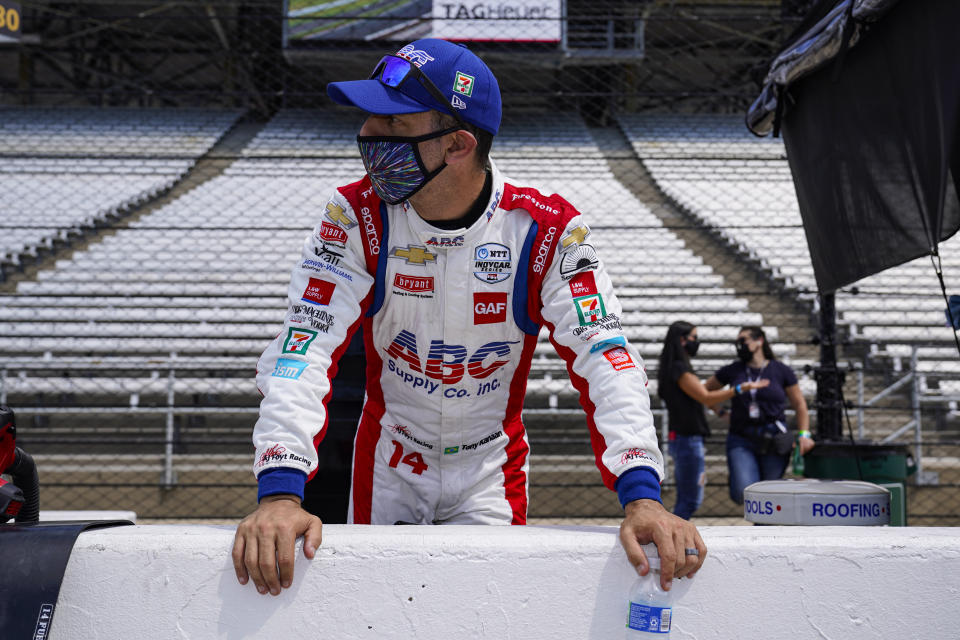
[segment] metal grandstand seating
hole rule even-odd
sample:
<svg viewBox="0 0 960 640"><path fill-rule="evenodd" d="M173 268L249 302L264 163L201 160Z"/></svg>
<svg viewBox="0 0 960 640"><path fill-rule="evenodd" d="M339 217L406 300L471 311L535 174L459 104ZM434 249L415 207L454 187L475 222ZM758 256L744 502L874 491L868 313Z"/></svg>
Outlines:
<svg viewBox="0 0 960 640"><path fill-rule="evenodd" d="M795 291L801 300L813 300L816 284L785 152L781 141L773 138L757 138L748 132L739 116L709 115L627 115L618 120L633 147L663 193L702 224L714 230L740 253L756 262L774 280ZM944 301L928 256L864 279L837 293L838 325L855 341L867 343L877 358L917 345L953 345L953 335L945 325ZM956 361L956 348L938 350L920 350L918 365L929 380L941 379L949 386L957 375L945 361ZM948 288L960 273L960 240L952 239L939 246Z"/></svg>
<svg viewBox="0 0 960 640"><path fill-rule="evenodd" d="M39 273L33 281L21 282L0 313L0 353L50 362L83 358L100 362L122 355L154 359L149 372L116 385L69 379L83 393L157 394L169 381L161 367L176 369L174 389L195 388L229 396L250 397L255 359L281 325L285 302L283 291L301 243L334 188L363 174L353 134L360 121L354 113L284 110L271 120L225 171L138 220ZM625 331L652 366L669 323L683 316L699 324L706 339L703 354L716 356L703 364L717 367L729 360L729 341L740 324L763 324L761 315L748 312L746 301L719 287L723 281L615 179L583 122L570 114L512 120L498 137L494 157L505 173L553 193L564 193L587 217L623 302ZM575 402L575 394L558 359L543 335L530 383L530 399L561 397ZM66 379L48 373L38 379L28 372L8 380L6 390L54 389ZM219 361L232 370L231 376L203 381L204 368L184 369L184 362ZM596 197L616 207L595 207Z"/></svg>
<svg viewBox="0 0 960 640"><path fill-rule="evenodd" d="M168 189L188 171L197 158L207 151L239 117L240 112L205 110L41 108L4 108L0 120L0 139L4 140L2 155L5 188L0 193L0 208L4 213L0 238L0 267L18 266L23 256L35 256L40 250L51 249L133 207L142 204Z"/></svg>

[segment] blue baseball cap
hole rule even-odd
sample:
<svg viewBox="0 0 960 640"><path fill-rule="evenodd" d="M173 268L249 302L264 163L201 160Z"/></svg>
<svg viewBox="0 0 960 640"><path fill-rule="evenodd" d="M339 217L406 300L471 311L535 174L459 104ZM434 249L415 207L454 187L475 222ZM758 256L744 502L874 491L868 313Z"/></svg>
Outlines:
<svg viewBox="0 0 960 640"><path fill-rule="evenodd" d="M454 112L463 120L496 135L501 121L501 97L497 80L485 63L465 46L438 39L425 38L417 40L401 48L395 55L407 60L418 68L448 100L447 104L438 102L420 82L413 78L407 79L396 88L386 85L379 77L364 80L333 82L327 85L327 94L335 103L359 108L369 113L384 115L421 112L432 110L448 113Z"/></svg>

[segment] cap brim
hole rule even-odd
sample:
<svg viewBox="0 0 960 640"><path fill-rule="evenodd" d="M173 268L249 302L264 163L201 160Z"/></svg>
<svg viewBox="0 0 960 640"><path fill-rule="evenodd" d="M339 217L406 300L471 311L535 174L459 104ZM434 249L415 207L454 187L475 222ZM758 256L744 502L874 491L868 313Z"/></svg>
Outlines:
<svg viewBox="0 0 960 640"><path fill-rule="evenodd" d="M428 111L433 108L423 104L409 97L397 90L386 86L376 79L334 82L327 84L327 94L335 102L342 105L357 107L367 112L382 115L406 113L415 113Z"/></svg>

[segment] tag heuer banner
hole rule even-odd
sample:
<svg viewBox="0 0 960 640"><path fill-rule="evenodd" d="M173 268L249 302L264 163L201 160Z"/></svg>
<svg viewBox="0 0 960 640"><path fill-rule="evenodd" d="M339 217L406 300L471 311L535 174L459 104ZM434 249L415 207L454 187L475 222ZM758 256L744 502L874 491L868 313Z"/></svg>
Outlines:
<svg viewBox="0 0 960 640"><path fill-rule="evenodd" d="M21 32L21 8L19 3L11 2L8 0L0 0L0 42L19 40Z"/></svg>
<svg viewBox="0 0 960 640"><path fill-rule="evenodd" d="M408 0L397 2L382 0L347 2L343 0L286 0L285 45L312 40L361 40L382 39L407 41L425 37L435 37L463 41L496 41L559 42L561 38L561 0L493 0L486 2L462 2L451 0Z"/></svg>

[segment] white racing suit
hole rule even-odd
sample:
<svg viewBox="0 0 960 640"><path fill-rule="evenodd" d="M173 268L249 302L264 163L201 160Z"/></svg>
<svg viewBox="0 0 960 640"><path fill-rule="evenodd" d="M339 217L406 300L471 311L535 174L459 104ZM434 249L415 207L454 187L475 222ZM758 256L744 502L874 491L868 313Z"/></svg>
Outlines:
<svg viewBox="0 0 960 640"><path fill-rule="evenodd" d="M622 504L638 498L658 499L663 470L641 358L624 338L619 320L621 309L604 268L590 242L588 227L574 208L558 195L546 196L503 177L493 168L492 195L485 213L468 229L445 231L429 225L406 203L388 207L372 191L368 178L338 189L327 205L320 223L305 241L301 259L291 274L288 311L282 332L266 349L258 364L257 383L263 397L253 437L260 497L280 493L303 494L303 486L317 466L316 444L323 438L336 363L357 327L363 322L367 364L366 398L355 441L349 521L355 523L526 523L529 447L521 416L528 375L541 326L546 326L585 409L597 466L607 487L617 490Z"/></svg>

